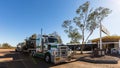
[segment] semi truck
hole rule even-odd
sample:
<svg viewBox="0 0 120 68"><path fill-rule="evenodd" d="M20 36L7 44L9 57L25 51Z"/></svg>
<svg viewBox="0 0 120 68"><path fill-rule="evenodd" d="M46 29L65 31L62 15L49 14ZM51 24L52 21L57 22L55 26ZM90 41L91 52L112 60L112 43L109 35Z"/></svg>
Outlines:
<svg viewBox="0 0 120 68"><path fill-rule="evenodd" d="M39 57L44 58L44 60L48 63L54 63L55 64L63 62L70 61L70 57L72 53L71 52L69 48L67 48L69 47L60 43L58 43L58 39L54 36L46 35L32 35L32 36L26 39L25 40L26 46L25 44L22 48L22 52L26 52L30 54L30 55L34 57L35 56Z"/></svg>

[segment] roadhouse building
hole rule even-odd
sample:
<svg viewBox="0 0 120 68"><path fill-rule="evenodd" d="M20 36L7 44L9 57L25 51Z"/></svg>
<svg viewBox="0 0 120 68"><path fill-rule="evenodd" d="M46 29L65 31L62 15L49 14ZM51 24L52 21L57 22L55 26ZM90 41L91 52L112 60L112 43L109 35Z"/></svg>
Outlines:
<svg viewBox="0 0 120 68"><path fill-rule="evenodd" d="M102 48L106 50L107 53L119 53L120 55L120 36L104 36L106 37L102 37ZM99 44L100 38L95 38L97 39L93 39L92 42L92 43L97 44L99 45L97 47L99 48L100 47Z"/></svg>

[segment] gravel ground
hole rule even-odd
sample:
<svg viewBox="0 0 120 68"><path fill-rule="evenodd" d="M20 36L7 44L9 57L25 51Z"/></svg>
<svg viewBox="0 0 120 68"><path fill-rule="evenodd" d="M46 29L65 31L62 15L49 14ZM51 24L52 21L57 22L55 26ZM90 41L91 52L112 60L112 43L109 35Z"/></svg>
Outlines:
<svg viewBox="0 0 120 68"><path fill-rule="evenodd" d="M64 63L55 65L46 63L38 58L37 61L35 60L34 59L35 62L32 61L30 57L26 56L24 56L15 52L12 51L15 51L10 49L6 50L2 50L1 49L0 54L3 54L7 56L1 56L1 59L5 58L4 59L6 58L4 57L8 58L9 57L13 58L13 61L9 62L0 62L0 68L120 68L120 59L118 63L119 64L99 64L91 63L80 61L76 61L68 63ZM81 56L82 58L82 55L81 55L77 56L77 57ZM10 52L11 51L13 52Z"/></svg>
<svg viewBox="0 0 120 68"><path fill-rule="evenodd" d="M120 60L118 64L97 64L84 62L80 61L75 61L77 62L68 63L56 66L50 67L53 68L120 68Z"/></svg>
<svg viewBox="0 0 120 68"><path fill-rule="evenodd" d="M69 63L59 65L51 67L52 68L120 68L120 61L119 59L118 64L102 64L92 63L81 61L77 61ZM76 58L86 56L90 55L89 54L85 54L83 55L79 55L73 56ZM103 58L103 57L102 56L102 58Z"/></svg>

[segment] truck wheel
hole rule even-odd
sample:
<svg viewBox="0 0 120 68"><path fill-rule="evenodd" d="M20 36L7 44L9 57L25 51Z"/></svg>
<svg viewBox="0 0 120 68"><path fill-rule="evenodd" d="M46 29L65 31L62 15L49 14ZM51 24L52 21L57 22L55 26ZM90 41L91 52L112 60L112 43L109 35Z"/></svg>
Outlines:
<svg viewBox="0 0 120 68"><path fill-rule="evenodd" d="M51 58L49 54L46 54L45 57L45 62L50 63L51 63Z"/></svg>
<svg viewBox="0 0 120 68"><path fill-rule="evenodd" d="M30 56L34 57L35 55L35 51L30 51L29 54L30 52Z"/></svg>
<svg viewBox="0 0 120 68"><path fill-rule="evenodd" d="M32 56L35 57L35 51L32 51Z"/></svg>

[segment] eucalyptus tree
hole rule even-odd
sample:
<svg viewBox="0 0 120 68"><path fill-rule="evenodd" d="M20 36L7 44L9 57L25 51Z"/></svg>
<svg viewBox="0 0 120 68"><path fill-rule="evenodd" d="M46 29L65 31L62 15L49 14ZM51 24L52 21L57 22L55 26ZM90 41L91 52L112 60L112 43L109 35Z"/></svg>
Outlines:
<svg viewBox="0 0 120 68"><path fill-rule="evenodd" d="M107 15L111 13L111 10L107 9L109 8L99 7L95 9L91 8L90 7L90 2L88 1L82 5L80 5L78 9L77 8L76 12L78 16L74 17L73 20L76 25L76 27L77 25L80 30L82 34L82 44L86 43L89 38L92 34L95 29L99 27L99 25L105 17L109 16ZM83 49L83 44L81 47L81 54Z"/></svg>
<svg viewBox="0 0 120 68"><path fill-rule="evenodd" d="M80 38L81 40L81 35L79 34L78 29L73 27L70 20L68 20L64 21L64 23L62 25L63 29L64 27L64 32L69 36L67 37L71 38L70 44L71 43L79 43Z"/></svg>
<svg viewBox="0 0 120 68"><path fill-rule="evenodd" d="M48 35L50 35L54 36L58 39L58 43L60 43L61 45L62 41L61 37L56 31L54 32Z"/></svg>

